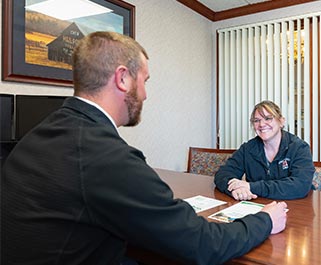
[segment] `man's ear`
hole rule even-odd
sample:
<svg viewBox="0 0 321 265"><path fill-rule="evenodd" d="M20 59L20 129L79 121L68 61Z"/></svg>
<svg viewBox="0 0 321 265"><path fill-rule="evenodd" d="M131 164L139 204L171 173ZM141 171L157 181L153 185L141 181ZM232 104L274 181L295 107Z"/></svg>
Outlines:
<svg viewBox="0 0 321 265"><path fill-rule="evenodd" d="M127 67L121 65L117 67L115 71L115 80L117 88L123 92L127 92L126 82L126 78L128 75L128 71Z"/></svg>

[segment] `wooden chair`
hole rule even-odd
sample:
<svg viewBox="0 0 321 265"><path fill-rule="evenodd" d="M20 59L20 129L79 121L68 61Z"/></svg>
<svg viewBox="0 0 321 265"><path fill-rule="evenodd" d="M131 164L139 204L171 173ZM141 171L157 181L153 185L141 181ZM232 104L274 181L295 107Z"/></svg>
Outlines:
<svg viewBox="0 0 321 265"><path fill-rule="evenodd" d="M312 188L315 190L320 190L321 192L321 162L314 162L315 169L316 169L314 174L312 184Z"/></svg>
<svg viewBox="0 0 321 265"><path fill-rule="evenodd" d="M188 161L187 172L190 173L206 175L213 176L213 178L221 165L225 164L226 160L234 153L235 149L214 149L208 148L190 147L189 150Z"/></svg>

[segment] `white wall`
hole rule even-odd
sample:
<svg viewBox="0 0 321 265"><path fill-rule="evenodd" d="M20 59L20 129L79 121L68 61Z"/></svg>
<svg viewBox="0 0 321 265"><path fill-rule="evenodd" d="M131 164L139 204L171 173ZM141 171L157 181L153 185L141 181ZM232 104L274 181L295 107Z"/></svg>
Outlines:
<svg viewBox="0 0 321 265"><path fill-rule="evenodd" d="M127 142L143 151L149 164L154 167L177 170L181 171L186 170L188 146L198 146L211 147L213 138L212 131L212 110L211 106L212 98L211 90L212 84L212 57L211 22L174 0L128 0L128 2L136 6L136 38L146 49L150 57L149 64L151 77L147 84L148 98L145 102L141 124L134 128L121 128L120 132ZM22 94L67 95L72 95L72 89L70 88L8 82L0 82L0 93Z"/></svg>

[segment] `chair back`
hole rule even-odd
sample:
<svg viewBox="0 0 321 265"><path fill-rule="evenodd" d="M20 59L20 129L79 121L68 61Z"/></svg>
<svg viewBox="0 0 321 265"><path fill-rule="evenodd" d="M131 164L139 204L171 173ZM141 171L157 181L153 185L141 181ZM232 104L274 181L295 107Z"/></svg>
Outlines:
<svg viewBox="0 0 321 265"><path fill-rule="evenodd" d="M312 189L321 191L321 162L315 162L314 161L315 171L312 182Z"/></svg>
<svg viewBox="0 0 321 265"><path fill-rule="evenodd" d="M190 147L189 150L188 161L187 172L189 173L207 175L214 177L216 173L221 165L225 164L226 160L235 152L235 149L218 149L206 148L194 147Z"/></svg>

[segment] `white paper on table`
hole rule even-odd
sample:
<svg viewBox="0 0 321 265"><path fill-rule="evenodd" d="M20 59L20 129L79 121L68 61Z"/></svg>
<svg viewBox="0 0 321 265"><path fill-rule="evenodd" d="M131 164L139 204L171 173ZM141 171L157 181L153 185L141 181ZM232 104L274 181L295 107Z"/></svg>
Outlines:
<svg viewBox="0 0 321 265"><path fill-rule="evenodd" d="M207 210L208 209L216 207L226 203L226 202L219 200L207 197L200 195L195 196L190 198L184 199L187 202L192 206L196 213Z"/></svg>
<svg viewBox="0 0 321 265"><path fill-rule="evenodd" d="M209 218L224 222L232 222L236 219L241 218L249 214L254 214L260 211L264 206L265 205L257 203L246 201L242 201L240 202L220 211L209 216Z"/></svg>

